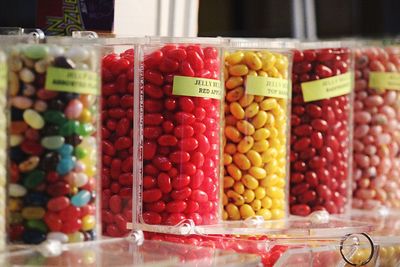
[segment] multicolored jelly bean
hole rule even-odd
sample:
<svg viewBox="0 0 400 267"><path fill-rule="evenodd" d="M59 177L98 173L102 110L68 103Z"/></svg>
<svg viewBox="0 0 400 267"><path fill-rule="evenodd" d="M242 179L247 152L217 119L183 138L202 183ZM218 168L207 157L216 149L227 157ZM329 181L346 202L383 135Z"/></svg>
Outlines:
<svg viewBox="0 0 400 267"><path fill-rule="evenodd" d="M286 213L286 168L288 164L286 160L287 150L287 100L289 93L289 86L286 82L286 93L280 98L267 93L274 88L263 87L258 91L247 81L254 77L267 77L274 78L270 81L288 80L289 59L283 54L265 50L254 51L250 50L235 50L225 53L225 125L224 156L223 160L224 168L224 195L223 202L224 208L223 219L228 220L235 220L246 219L253 216L261 216L266 220L283 218ZM259 83L268 83L259 79Z"/></svg>
<svg viewBox="0 0 400 267"><path fill-rule="evenodd" d="M191 220L197 225L214 223L218 221L220 199L219 194L220 182L220 124L221 88L219 83L220 75L220 54L218 48L204 45L179 44L169 44L159 48L143 47L144 58L143 63L143 108L142 112L143 126L142 130L143 138L143 150L142 175L137 177L141 186L141 208L138 215L140 223L170 225L175 225L186 220ZM179 94L176 79L194 85L181 88Z"/></svg>
<svg viewBox="0 0 400 267"><path fill-rule="evenodd" d="M349 48L324 48L320 49L298 50L294 51L292 85L293 94L292 103L291 132L291 150L290 159L291 163L290 188L290 210L292 214L305 216L316 210L325 210L332 214L345 213L348 206L350 186L349 182L350 168L350 124L352 99L350 93L346 93L332 97L324 98L313 101L304 101L304 83L338 76L350 72L351 62ZM348 83L345 89L351 92L352 86L350 75ZM313 90L323 91L322 85L317 85Z"/></svg>
<svg viewBox="0 0 400 267"><path fill-rule="evenodd" d="M11 105L11 118L9 130L10 185L8 189L9 231L10 241L37 244L49 238L65 242L92 240L96 237L96 211L97 157L96 118L98 112L96 95L98 91L96 53L83 46L62 47L55 44L31 44L15 48L10 55L10 70L9 97ZM94 84L88 85L82 80L70 80L74 78L90 79L85 75L94 76ZM76 53L88 56L72 58L68 56ZM81 91L85 86L89 86L90 93ZM55 74L55 71L63 72L68 71L68 75ZM54 87L58 84L66 85L61 89ZM82 82L79 87L73 85L77 82Z"/></svg>
<svg viewBox="0 0 400 267"><path fill-rule="evenodd" d="M133 93L134 71L134 49L129 49L119 54L111 53L104 56L102 60L102 130L101 134L102 138L102 226L104 236L120 237L128 234L127 223L132 223L132 209L133 157Z"/></svg>
<svg viewBox="0 0 400 267"><path fill-rule="evenodd" d="M366 47L355 50L355 94L354 113L353 176L353 207L363 209L375 209L382 206L394 209L400 209L400 182L398 178L400 174L400 137L398 131L400 127L400 112L399 108L400 92L394 88L379 88L371 87L371 76L377 73L398 73L400 69L400 51L398 47L389 46L384 48L378 47Z"/></svg>

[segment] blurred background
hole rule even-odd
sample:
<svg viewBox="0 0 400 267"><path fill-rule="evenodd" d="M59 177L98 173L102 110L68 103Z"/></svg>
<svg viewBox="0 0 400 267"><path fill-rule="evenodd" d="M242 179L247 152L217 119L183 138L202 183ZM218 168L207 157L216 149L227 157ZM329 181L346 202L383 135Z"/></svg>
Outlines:
<svg viewBox="0 0 400 267"><path fill-rule="evenodd" d="M71 12L75 10L74 15L82 20L81 26L88 30L94 30L108 32L114 29L115 33L129 35L209 36L256 37L285 37L312 38L317 36L323 38L332 38L346 36L358 36L373 37L395 35L400 32L400 1L396 0L251 0L28 0L2 0L0 6L0 27L17 26L31 28L39 27L45 29L54 28L54 21L61 17L64 24L58 26L67 29L69 24L78 22L71 18ZM68 29L63 32L59 31L58 34L68 34ZM72 29L80 27L69 27Z"/></svg>

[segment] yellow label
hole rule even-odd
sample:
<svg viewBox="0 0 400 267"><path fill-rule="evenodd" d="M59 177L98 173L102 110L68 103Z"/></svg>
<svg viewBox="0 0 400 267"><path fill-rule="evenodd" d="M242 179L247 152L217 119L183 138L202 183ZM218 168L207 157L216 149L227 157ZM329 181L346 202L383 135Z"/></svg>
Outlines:
<svg viewBox="0 0 400 267"><path fill-rule="evenodd" d="M45 86L47 90L68 92L82 94L87 94L98 95L100 90L100 77L96 72L83 70L69 69L50 67L47 71Z"/></svg>
<svg viewBox="0 0 400 267"><path fill-rule="evenodd" d="M400 90L400 73L384 72L370 72L369 77L369 86L370 88L379 89L383 89Z"/></svg>
<svg viewBox="0 0 400 267"><path fill-rule="evenodd" d="M352 76L350 72L348 73L323 79L307 82L301 84L304 102L315 101L348 94L352 91Z"/></svg>
<svg viewBox="0 0 400 267"><path fill-rule="evenodd" d="M7 64L5 63L1 63L0 66L0 90L5 90L7 87L7 79L8 75L7 70Z"/></svg>
<svg viewBox="0 0 400 267"><path fill-rule="evenodd" d="M222 91L221 84L219 80L192 77L178 76L174 76L173 87L173 95L189 96L198 97L211 98L218 99L222 99Z"/></svg>
<svg viewBox="0 0 400 267"><path fill-rule="evenodd" d="M288 80L269 77L257 76L247 76L246 81L246 94L265 96L271 97L282 98L287 99L289 95L289 85Z"/></svg>

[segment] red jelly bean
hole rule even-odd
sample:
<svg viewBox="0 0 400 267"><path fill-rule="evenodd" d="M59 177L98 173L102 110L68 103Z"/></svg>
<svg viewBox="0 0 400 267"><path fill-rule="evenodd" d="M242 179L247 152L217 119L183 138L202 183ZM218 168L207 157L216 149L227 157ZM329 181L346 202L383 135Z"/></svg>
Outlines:
<svg viewBox="0 0 400 267"><path fill-rule="evenodd" d="M70 202L69 198L62 196L63 197L58 197L50 199L47 204L47 208L51 211L55 212L60 211L68 207L70 203Z"/></svg>
<svg viewBox="0 0 400 267"><path fill-rule="evenodd" d="M294 58L292 86L293 90L291 129L291 166L290 189L290 210L292 214L304 216L308 215L311 211L324 209L331 213L342 213L346 205L347 189L351 187L348 183L349 166L350 130L350 119L351 98L349 94L306 102L303 98L302 83L321 79L330 78L347 72L350 63L349 50L341 48L295 51ZM333 193L339 194L336 202L331 200ZM343 189L338 189L340 184Z"/></svg>

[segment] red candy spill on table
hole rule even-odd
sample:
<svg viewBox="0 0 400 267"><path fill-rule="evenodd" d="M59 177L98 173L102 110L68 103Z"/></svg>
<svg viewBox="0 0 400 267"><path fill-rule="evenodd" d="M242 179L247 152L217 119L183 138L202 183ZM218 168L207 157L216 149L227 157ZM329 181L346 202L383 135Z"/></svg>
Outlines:
<svg viewBox="0 0 400 267"><path fill-rule="evenodd" d="M349 50L342 48L332 49L294 51L294 59L292 83L293 87L292 112L291 125L292 129L290 158L291 164L290 193L290 210L292 214L305 216L316 210L325 210L332 214L344 213L348 199L350 187L348 179L350 170L349 165L349 149L350 123L349 125L351 98L349 94L310 102L304 102L301 87L301 83L340 75L348 72L350 67Z"/></svg>
<svg viewBox="0 0 400 267"><path fill-rule="evenodd" d="M220 71L218 50L211 47L202 47L198 45L167 45L158 50L145 53L144 66L144 83L143 90L144 94L143 163L143 175L142 179L143 191L142 197L143 211L141 218L145 223L152 224L175 225L186 219L190 219L196 224L207 224L216 223L219 205L220 125L220 100L210 98L172 95L174 75L212 79L219 79Z"/></svg>
<svg viewBox="0 0 400 267"><path fill-rule="evenodd" d="M102 140L102 224L103 234L114 237L125 236L128 232L127 227L127 223L132 221L132 190L133 176L132 172L133 158L132 140L133 110L134 50L129 49L119 55L115 54L109 54L104 57L102 63Z"/></svg>

